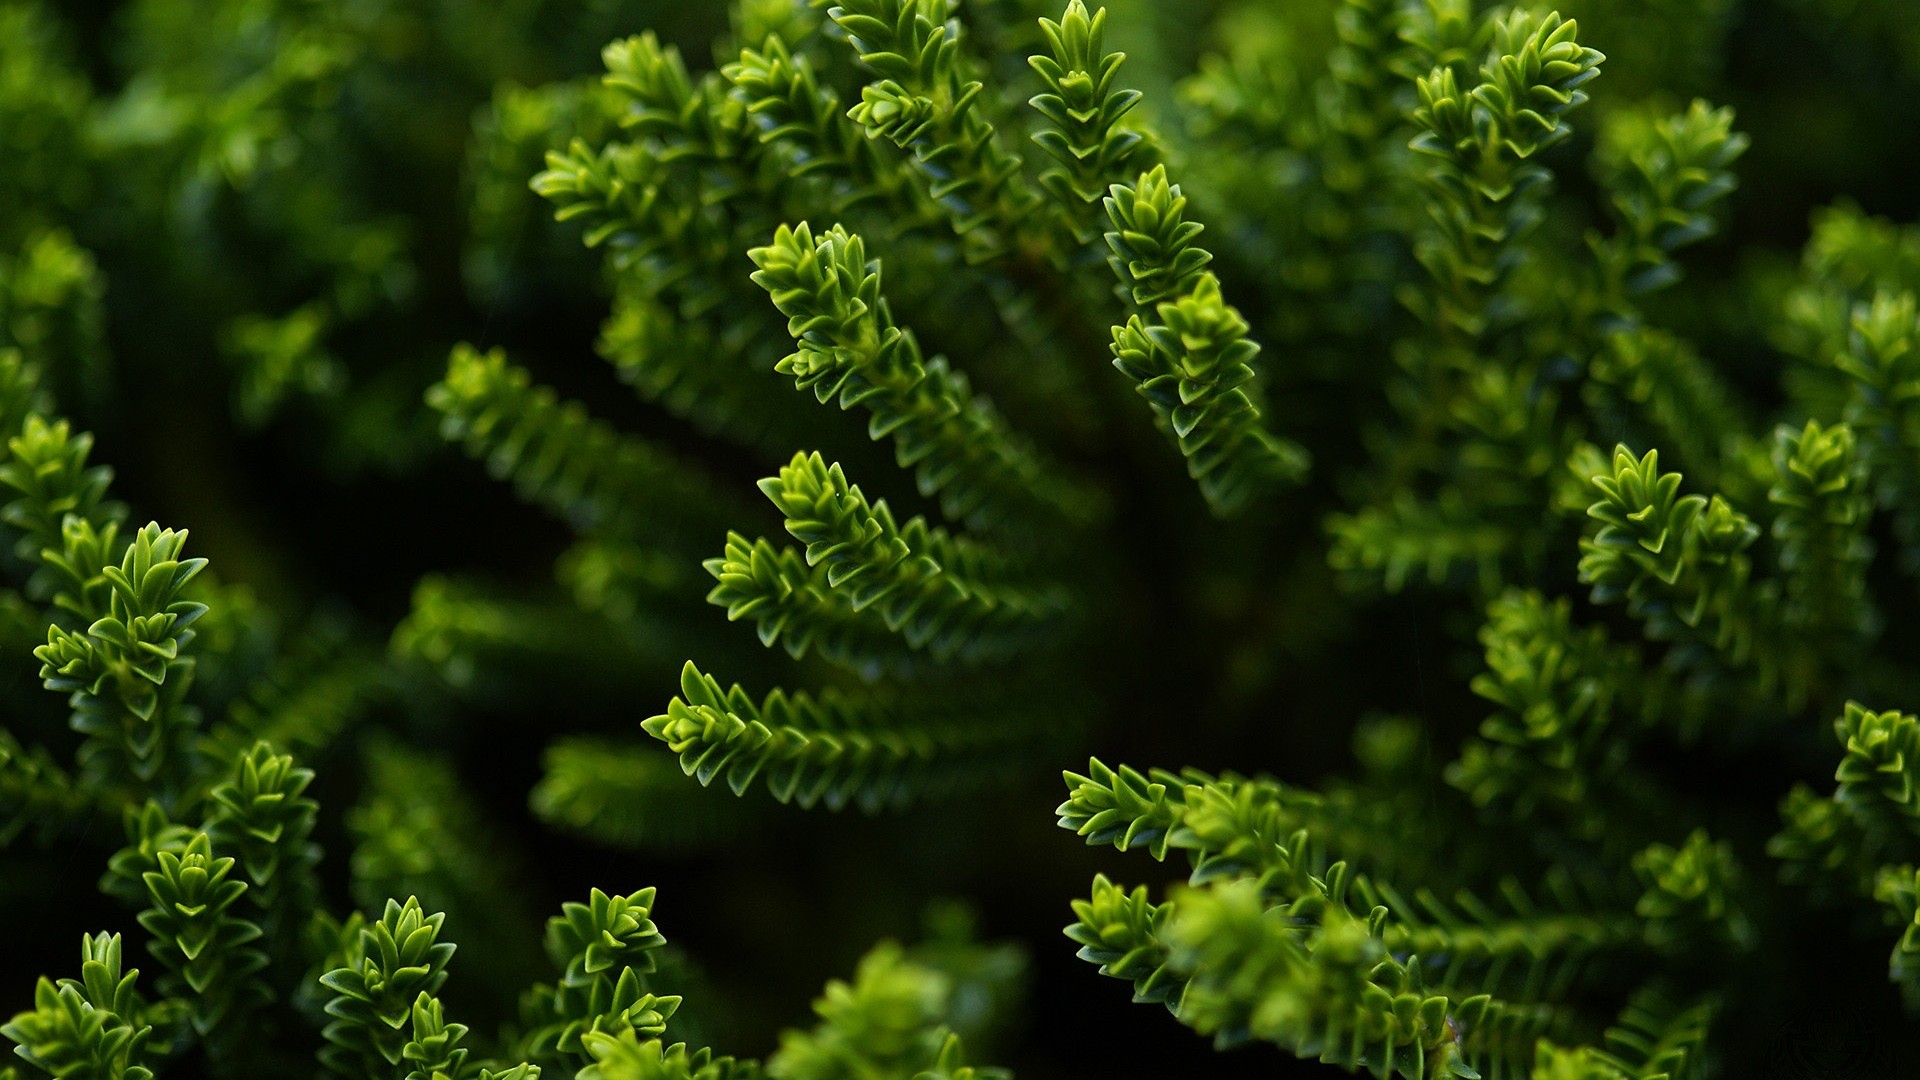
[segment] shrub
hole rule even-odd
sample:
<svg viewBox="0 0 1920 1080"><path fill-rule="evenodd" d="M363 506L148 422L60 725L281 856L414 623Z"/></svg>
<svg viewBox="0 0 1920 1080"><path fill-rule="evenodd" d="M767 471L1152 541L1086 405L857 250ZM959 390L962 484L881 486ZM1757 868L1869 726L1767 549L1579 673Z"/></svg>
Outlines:
<svg viewBox="0 0 1920 1080"><path fill-rule="evenodd" d="M1895 139L1920 58L1892 0L1481 6L1458 0L1088 6L1008 0L742 0L732 5L127 0L66 7L0 2L0 530L0 636L20 662L0 738L0 839L19 997L11 1075L802 1080L1272 1071L1297 1058L1385 1078L1747 1076L1806 1048L1846 1040L1871 1074L1894 1075L1904 1047L1884 1032L1920 1005L1920 689L1901 606L1920 574L1920 236ZM1215 1058L1127 997L1238 1053Z"/></svg>

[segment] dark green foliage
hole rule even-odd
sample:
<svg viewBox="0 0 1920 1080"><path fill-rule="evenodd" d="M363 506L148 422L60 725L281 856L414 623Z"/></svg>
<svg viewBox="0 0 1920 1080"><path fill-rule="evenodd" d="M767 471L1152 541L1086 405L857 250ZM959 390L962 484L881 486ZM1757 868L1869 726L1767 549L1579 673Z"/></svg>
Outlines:
<svg viewBox="0 0 1920 1080"><path fill-rule="evenodd" d="M1105 239L1112 252L1107 262L1119 281L1120 296L1142 311L1191 292L1206 264L1212 261L1213 255L1193 242L1205 227L1185 216L1188 200L1177 185L1171 184L1163 167L1158 166L1141 174L1135 185L1115 184L1104 204L1113 229Z"/></svg>
<svg viewBox="0 0 1920 1080"><path fill-rule="evenodd" d="M1444 341L1473 348L1498 327L1499 311L1490 304L1515 260L1508 252L1514 240L1537 221L1537 188L1551 176L1533 157L1571 135L1571 128L1561 116L1587 102L1587 92L1578 88L1598 75L1602 54L1576 41L1577 24L1554 14L1539 18L1520 10L1494 24L1487 63L1463 86L1462 72L1444 63L1416 82L1421 103L1411 116L1420 133L1412 147L1438 162L1423 178L1432 190L1430 209L1436 229L1425 235L1417 252L1439 289L1420 311Z"/></svg>
<svg viewBox="0 0 1920 1080"><path fill-rule="evenodd" d="M674 755L655 748L606 741L574 739L552 743L545 754L542 779L529 795L534 815L554 826L577 831L608 846L671 849L693 847L738 834L753 817L749 807L740 800L720 797L687 785Z"/></svg>
<svg viewBox="0 0 1920 1080"><path fill-rule="evenodd" d="M234 778L210 790L207 835L211 843L238 861L250 886L246 894L258 925L267 937L281 940L297 931L304 916L318 904L317 866L321 858L320 847L310 839L318 812L318 803L302 794L313 779L313 771L298 767L291 756L275 754L272 745L261 742L236 761Z"/></svg>
<svg viewBox="0 0 1920 1080"><path fill-rule="evenodd" d="M836 226L819 237L804 223L777 231L771 244L749 252L759 270L753 275L785 317L798 349L775 366L823 403L835 402L844 410L863 405L871 415L867 430L873 438L892 437L899 465L913 469L922 495L940 495L943 512L951 519L987 526L1016 515L1046 521L1086 519L1090 499L1008 427L988 402L974 396L965 376L952 370L943 357L924 358L912 333L895 325L883 294L878 264L867 259L861 239Z"/></svg>
<svg viewBox="0 0 1920 1080"><path fill-rule="evenodd" d="M54 833L90 807L90 797L59 766L44 747L25 748L8 732L0 732L0 811L6 815L6 825L0 829L0 843L10 843L30 828L44 834Z"/></svg>
<svg viewBox="0 0 1920 1080"><path fill-rule="evenodd" d="M1218 280L1204 268L1213 255L1192 243L1204 226L1185 217L1187 201L1178 185L1170 184L1164 166L1154 166L1133 185L1114 184L1105 204L1112 230L1105 235L1120 295L1137 312L1113 331L1114 366L1139 384L1137 390L1154 405L1158 419L1172 430L1196 480L1217 512L1232 513L1249 497L1245 486L1272 479L1298 480L1308 464L1304 449L1269 435L1262 426L1251 362L1259 347L1245 338L1247 327L1240 315L1221 298Z"/></svg>
<svg viewBox="0 0 1920 1080"><path fill-rule="evenodd" d="M1567 599L1550 603L1538 593L1505 593L1491 604L1481 634L1487 670L1473 679L1472 689L1496 707L1447 774L1447 780L1477 803L1520 821L1541 813L1564 823L1569 830L1587 839L1597 838L1607 827L1594 799L1593 785L1619 782L1625 756L1616 725L1632 720L1639 659L1629 650L1610 644L1602 627L1575 627Z"/></svg>
<svg viewBox="0 0 1920 1080"><path fill-rule="evenodd" d="M1660 947L1669 947L1689 937L1705 934L1723 936L1742 947L1751 947L1752 930L1744 914L1734 908L1729 894L1738 891L1738 872L1731 849L1724 843L1711 842L1705 830L1696 830L1679 850L1656 843L1634 857L1634 868L1647 888L1635 908L1635 913L1646 921L1647 940Z"/></svg>
<svg viewBox="0 0 1920 1080"><path fill-rule="evenodd" d="M1192 243L1204 226L1185 218L1186 197L1157 165L1131 186L1115 184L1104 204L1113 230L1106 233L1108 263L1119 280L1118 291L1136 312L1112 331L1114 366L1137 384L1136 390L1152 404L1157 421L1174 436L1192 475L1214 512L1230 516L1273 482L1299 482L1310 461L1305 449L1268 431L1262 422L1254 361L1260 347L1247 338L1248 327L1240 313L1223 300L1218 279L1204 268L1213 255Z"/></svg>
<svg viewBox="0 0 1920 1080"><path fill-rule="evenodd" d="M1777 430L1773 458L1776 480L1767 497L1779 508L1771 533L1780 547L1779 564L1787 576L1786 617L1795 628L1842 648L1877 631L1879 619L1867 595L1864 574L1873 557L1873 545L1866 535L1871 511L1851 429L1843 424L1824 429L1811 419L1798 433L1787 427Z"/></svg>
<svg viewBox="0 0 1920 1080"><path fill-rule="evenodd" d="M1171 795L1182 781L1179 777L1163 774L1149 778L1124 765L1116 772L1095 759L1091 764L1088 776L1065 773L1072 796L1057 809L1060 825L1086 837L1089 844L1111 844L1121 851L1144 844L1156 860L1164 860L1178 816Z"/></svg>
<svg viewBox="0 0 1920 1080"><path fill-rule="evenodd" d="M346 379L338 361L328 353L323 343L329 317L324 308L311 304L280 318L241 317L233 322L222 345L238 370L239 379L235 389L235 410L244 421L256 425L264 424L289 400L302 396L323 401L338 394Z"/></svg>
<svg viewBox="0 0 1920 1080"><path fill-rule="evenodd" d="M81 978L63 978L57 983L42 977L35 988L34 1009L15 1016L0 1032L18 1044L16 1052L22 1059L56 1076L97 1078L101 1080L149 1080L153 1074L143 1063L152 1027L143 1022L147 1007L134 990L138 970L121 971L121 935L104 933L83 939Z"/></svg>
<svg viewBox="0 0 1920 1080"><path fill-rule="evenodd" d="M821 1022L811 1031L788 1031L765 1068L769 1080L849 1080L870 1075L963 1080L1005 1080L1006 1070L966 1067L959 1038L947 1024L960 1006L955 978L938 967L914 961L895 943L884 942L862 958L852 982L831 981L813 1007Z"/></svg>
<svg viewBox="0 0 1920 1080"><path fill-rule="evenodd" d="M1711 212L1736 187L1731 167L1748 146L1748 137L1733 130L1733 111L1695 99L1685 112L1669 116L1627 111L1614 114L1603 129L1596 160L1622 228L1605 243L1601 264L1604 286L1611 293L1631 295L1649 292L1673 283L1681 273L1670 257L1675 250L1710 236L1717 227Z"/></svg>
<svg viewBox="0 0 1920 1080"><path fill-rule="evenodd" d="M694 502L697 480L664 453L592 421L577 402L560 402L551 389L532 385L527 371L509 365L499 349L484 354L465 346L454 349L445 381L428 390L427 403L443 414L442 431L447 439L460 441L475 457L484 457L495 476L512 480L522 497L555 513L581 531L673 537L691 531L698 520L678 522L642 510L652 496Z"/></svg>
<svg viewBox="0 0 1920 1080"><path fill-rule="evenodd" d="M1916 350L1920 313L1912 292L1879 292L1853 309L1847 347L1831 359L1835 366L1855 383L1848 419L1864 433L1869 433L1874 474L1881 477L1878 500L1895 512L1909 550L1914 541L1912 482L1920 455L1920 411L1913 406L1914 388L1920 381L1920 350Z"/></svg>
<svg viewBox="0 0 1920 1080"><path fill-rule="evenodd" d="M1704 1074L1705 1046L1713 1009L1710 1003L1702 1002L1682 1010L1658 992L1638 995L1624 1010L1618 1024L1607 1028L1605 1049L1591 1045L1566 1050L1543 1042L1535 1073L1545 1080L1649 1080L1659 1076L1679 1080Z"/></svg>
<svg viewBox="0 0 1920 1080"><path fill-rule="evenodd" d="M1100 973L1133 981L1135 1002L1164 1004L1176 1012L1186 981L1168 969L1169 947L1163 942L1164 924L1172 907L1150 903L1144 885L1129 892L1097 874L1090 899L1072 901L1078 921L1065 930L1068 937L1081 945L1079 958L1099 965Z"/></svg>
<svg viewBox="0 0 1920 1080"><path fill-rule="evenodd" d="M1060 20L1041 19L1050 54L1030 57L1028 61L1047 87L1028 101L1051 125L1031 138L1062 166L1042 174L1039 181L1056 201L1064 225L1082 245L1088 244L1094 225L1092 206L1101 200L1110 184L1137 171L1132 165L1156 152L1143 133L1122 125L1121 120L1141 102L1141 92L1114 85L1124 54L1104 50L1106 8L1090 13L1080 0L1071 0Z"/></svg>
<svg viewBox="0 0 1920 1080"><path fill-rule="evenodd" d="M1845 752L1834 775L1839 784L1830 798L1822 798L1804 785L1795 788L1784 801L1781 812L1786 826L1769 842L1769 852L1785 861L1785 873L1828 893L1872 894L1890 879L1898 880L1904 869L1896 864L1914 860L1915 838L1920 835L1920 812L1916 812L1915 771L1920 768L1920 719L1897 711L1875 712L1849 701L1843 715L1834 722L1834 731Z"/></svg>
<svg viewBox="0 0 1920 1080"><path fill-rule="evenodd" d="M1026 624L1058 614L1065 602L1058 589L1022 585L1008 559L992 548L949 533L917 516L899 526L884 500L870 504L857 486L849 485L839 464L828 466L817 453L797 456L778 476L761 482L761 490L785 516L787 531L804 544L809 567L825 567L827 586L845 597L854 612L874 608L889 630L902 633L909 645L947 656L974 648L983 637L990 640L997 626Z"/></svg>
<svg viewBox="0 0 1920 1080"><path fill-rule="evenodd" d="M890 168L890 157L848 118L840 97L832 87L821 83L806 53L796 54L778 34L767 37L764 45L751 45L722 69L735 99L745 104L759 140L784 153L796 176L820 175L845 189L838 195L844 208L872 201L888 208L931 212L916 202L917 186L910 177Z"/></svg>
<svg viewBox="0 0 1920 1080"><path fill-rule="evenodd" d="M1758 538L1759 528L1719 496L1679 495L1680 474L1660 471L1656 450L1637 459L1623 446L1615 450L1612 474L1594 477L1595 502L1588 513L1601 527L1583 543L1579 571L1597 603L1625 601L1630 612L1646 621L1649 636L1658 639L1694 639L1712 645L1731 666L1755 668L1764 690L1785 682L1785 692L1796 705L1805 691L1805 677L1798 668L1804 643L1790 642L1783 631L1776 583L1754 580L1751 560L1745 551Z"/></svg>
<svg viewBox="0 0 1920 1080"><path fill-rule="evenodd" d="M1646 1080L1763 1075L1807 1045L1850 1039L1868 1073L1896 1075L1900 1015L1920 1013L1920 738L1909 609L1920 559L1920 214L1900 152L1920 56L1893 0L1586 0L1563 11L1469 1L817 0L333 3L304 0L0 0L0 652L0 890L19 979L1 1077L335 1076L363 1080L1000 1080L1020 1076L1276 1074L1287 1068L1409 1078ZM1123 886L1044 833L1047 776L1089 758L1056 811L1066 831L1134 856L1148 883ZM80 978L29 980L85 931ZM979 946L953 892L1019 945ZM138 995L116 929L155 962ZM923 912L926 941L893 942Z"/></svg>
<svg viewBox="0 0 1920 1080"><path fill-rule="evenodd" d="M1215 511L1228 515L1242 508L1267 483L1299 479L1308 466L1308 456L1296 444L1275 437L1259 425L1260 409L1243 386L1255 377L1250 362L1258 347L1246 339L1247 326L1237 311L1224 303L1217 279L1203 271L1190 293L1156 307L1157 323L1137 315L1113 331L1114 366L1138 383L1138 390L1154 407L1157 417L1176 438L1192 475Z"/></svg>
<svg viewBox="0 0 1920 1080"><path fill-rule="evenodd" d="M231 910L248 888L246 881L230 879L236 860L212 855L208 834L197 832L179 853L162 849L155 854L157 868L142 875L151 903L138 920L154 937L152 950L172 975L159 983L162 991L190 1002L189 1020L200 1035L238 1033L247 1024L245 1014L268 997L257 976L269 958L251 944L261 936L261 928ZM232 1053L231 1047L209 1042L210 1053Z"/></svg>
<svg viewBox="0 0 1920 1080"><path fill-rule="evenodd" d="M1434 585L1450 584L1462 575L1488 589L1500 579L1499 565L1509 553L1510 537L1500 526L1477 519L1463 498L1446 492L1431 504L1423 504L1404 492L1386 506L1373 508L1355 516L1334 518L1330 523L1338 544L1330 558L1334 568L1378 579L1387 592L1397 592L1421 580Z"/></svg>
<svg viewBox="0 0 1920 1080"><path fill-rule="evenodd" d="M928 196L941 207L973 260L1000 256L1013 244L1013 232L1031 213L1036 201L1019 179L1021 160L1007 149L983 105L983 84L975 75L975 60L966 52L960 22L949 17L946 0L856 0L827 7L828 16L846 33L846 43L875 78L860 89L860 100L847 113L871 137L887 140L909 153L924 179Z"/></svg>
<svg viewBox="0 0 1920 1080"><path fill-rule="evenodd" d="M756 1080L762 1075L758 1065L727 1057L715 1058L706 1047L690 1051L685 1043L664 1044L660 1039L642 1040L631 1031L617 1037L595 1032L586 1036L586 1043L596 1062L576 1075L583 1080Z"/></svg>
<svg viewBox="0 0 1920 1080"><path fill-rule="evenodd" d="M87 465L93 442L91 434L72 432L67 420L51 421L29 412L18 434L8 440L9 457L0 470L0 482L17 494L0 513L4 520L22 533L14 548L22 558L50 563L45 576L59 583L38 586L43 595L59 587L79 591L92 576L94 567L65 567L57 557L63 552L64 521L70 516L99 533L118 522L124 513L104 498L113 473L107 467Z"/></svg>
<svg viewBox="0 0 1920 1080"><path fill-rule="evenodd" d="M469 1030L463 1025L446 1023L440 1002L424 991L415 1002L411 1017L412 1037L402 1051L403 1062L414 1067L407 1075L408 1080L452 1080L462 1075L468 1051L459 1044Z"/></svg>
<svg viewBox="0 0 1920 1080"><path fill-rule="evenodd" d="M1094 779L1067 774L1072 797L1060 809L1063 825L1079 824L1091 842L1135 843L1142 836L1162 837L1154 851L1186 850L1192 865L1191 885L1158 905L1096 878L1092 900L1074 905L1080 920L1066 932L1105 973L1134 980L1137 1000L1164 1001L1181 1021L1227 1045L1252 1037L1275 1042L1305 1056L1412 1077L1523 1069L1533 1052L1532 1038L1564 1023L1553 1006L1580 971L1599 962L1642 964L1647 951L1666 954L1703 927L1727 925L1725 852L1707 855L1700 835L1681 854L1657 846L1635 861L1651 884L1634 913L1606 910L1567 876L1548 876L1545 897L1531 897L1509 878L1494 901L1463 891L1449 903L1425 888L1406 894L1332 859L1328 846L1347 839L1322 824L1320 800L1269 781L1189 773L1150 781L1129 769L1114 773L1095 762Z"/></svg>
<svg viewBox="0 0 1920 1080"><path fill-rule="evenodd" d="M595 888L588 904L567 903L561 916L549 921L546 942L548 955L563 972L556 985L535 987L521 1009L532 1030L527 1039L528 1056L543 1060L561 1057L584 1064L589 1058L586 1042L592 1036L660 1037L681 1000L677 996L657 997L643 989L655 963L649 952L666 943L649 918L655 890L646 889L629 896L611 896Z"/></svg>
<svg viewBox="0 0 1920 1080"><path fill-rule="evenodd" d="M437 940L445 915L425 913L416 899L409 897L405 904L389 900L381 919L348 930L342 942L341 964L319 978L331 995L324 1008L331 1020L323 1033L329 1045L322 1053L328 1067L341 1076L384 1076L403 1061L403 1052L410 1044L402 1030L415 1015L416 1000L433 995L447 979L446 968L456 945Z"/></svg>
<svg viewBox="0 0 1920 1080"><path fill-rule="evenodd" d="M952 711L948 716L914 717L904 709L827 692L818 697L776 690L757 703L738 685L726 688L688 663L681 674L681 692L662 714L643 721L644 730L679 755L683 770L704 785L723 778L737 795L761 777L776 800L838 809L850 803L871 811L990 782L996 761L1022 742L1018 722Z"/></svg>
<svg viewBox="0 0 1920 1080"><path fill-rule="evenodd" d="M891 654L907 645L893 636L879 618L854 612L850 602L832 591L825 568L809 568L801 554L789 548L777 548L764 539L750 541L736 533L729 533L723 555L702 564L717 582L707 599L726 610L729 621L752 618L762 645L780 644L796 660L816 648L823 656L864 673L875 673L889 666Z"/></svg>
<svg viewBox="0 0 1920 1080"><path fill-rule="evenodd" d="M33 652L41 662L40 675L48 690L69 694L73 728L90 739L81 764L105 772L128 772L138 781L154 781L170 763L177 773L182 740L180 728L193 723L192 713L180 704L193 675L194 661L181 653L196 635L190 627L207 611L206 605L184 598L186 586L207 565L204 559L180 559L187 534L150 524L136 533L115 566L116 534L111 523L97 535L79 516L69 516L64 527L65 550L47 560L72 580L82 582L78 589L57 594L56 603L91 623L81 633L50 626L47 644ZM119 769L102 763L118 760Z"/></svg>
<svg viewBox="0 0 1920 1080"><path fill-rule="evenodd" d="M1607 334L1591 365L1587 397L1604 408L1615 408L1614 401L1623 398L1645 414L1645 421L1694 475L1713 476L1727 450L1722 442L1742 427L1742 418L1731 405L1728 392L1689 343L1655 327L1635 326Z"/></svg>
<svg viewBox="0 0 1920 1080"><path fill-rule="evenodd" d="M1258 889L1248 885L1178 897L1179 920L1168 928L1175 969L1198 973L1183 992L1180 1009L1190 1024L1226 1045L1251 1036L1277 1042L1299 1054L1351 1067L1373 1064L1376 1075L1396 1074L1412 1078L1476 1075L1460 1060L1455 1024L1481 1022L1487 1006L1484 997L1461 1003L1453 1016L1446 996L1423 994L1418 975L1395 962L1362 923L1344 912L1310 925L1303 940L1297 930L1261 904Z"/></svg>

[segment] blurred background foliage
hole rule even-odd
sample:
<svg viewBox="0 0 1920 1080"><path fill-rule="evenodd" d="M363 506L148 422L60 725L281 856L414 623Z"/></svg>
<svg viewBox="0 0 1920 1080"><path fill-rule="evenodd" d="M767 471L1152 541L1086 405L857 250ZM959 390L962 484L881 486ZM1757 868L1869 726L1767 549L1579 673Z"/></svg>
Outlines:
<svg viewBox="0 0 1920 1080"><path fill-rule="evenodd" d="M1116 518L1110 539L1133 605L1077 685L1095 726L996 794L884 816L810 814L687 784L636 728L671 696L686 657L728 656L727 678L775 686L790 668L702 602L699 577L661 568L663 601L639 619L584 566L558 587L552 566L572 537L445 444L423 399L456 340L496 347L615 424L697 456L743 498L791 452L720 439L639 401L592 352L610 301L597 258L527 185L549 150L605 121L593 107L606 41L651 28L701 68L727 27L727 5L626 0L8 0L0 8L0 339L39 353L62 411L91 432L137 515L192 528L196 552L304 649L294 658L319 713L358 711L358 733L312 760L332 899L375 911L384 896L419 892L462 946L447 997L477 1029L511 1015L514 989L541 975L540 918L589 888L660 888L658 920L707 984L687 1008L734 1053L759 1053L879 936L914 937L929 900L966 897L985 936L1027 946L1030 989L1002 1043L974 1053L1033 1078L1196 1068L1208 1075L1272 1075L1293 1065L1268 1047L1203 1058L1197 1038L1096 978L1058 934L1100 859L1053 826L1059 768L1086 758L1266 771L1302 783L1351 768L1354 725L1364 716L1420 715L1427 757L1440 762L1486 711L1468 689L1479 610L1448 596L1345 589L1327 564L1320 518L1364 454L1361 419L1379 411L1355 386L1382 385L1390 363L1293 316L1318 290L1300 162L1259 128L1296 124L1332 41L1333 2L1110 2L1109 45L1124 50L1150 126L1166 134L1228 282L1279 282L1279 303L1250 305L1257 338L1299 372L1274 405L1280 428L1315 450L1316 479L1279 512L1211 522L1166 457L1145 465L1160 487ZM1580 169L1609 110L1681 106L1695 94L1734 108L1751 142L1721 236L1689 256L1689 289L1658 320L1690 334L1737 386L1765 400L1781 379L1761 314L1785 294L1814 209L1840 200L1901 222L1920 216L1920 27L1907 0L1573 0L1563 8L1609 59L1589 117L1553 158L1560 180L1550 229L1576 239L1605 201ZM0 901L36 934L10 937L0 979L21 1006L33 975L69 967L73 935L116 920L94 885L120 823L94 821L77 848L5 853ZM553 777L607 768L659 788L670 827L612 828ZM1736 772L1764 823L1791 775L1757 757ZM1834 981L1883 983L1883 947L1812 960ZM34 700L32 641L9 636L1 673L11 699ZM937 266L894 269L909 306L938 304ZM971 4L1009 28L1058 11L1027 0ZM979 340L942 339L951 355L992 357L997 329L981 319ZM997 69L1020 100L1039 88L1023 63ZM1221 100L1255 87L1259 107ZM1016 58L1038 37L1003 42Z"/></svg>

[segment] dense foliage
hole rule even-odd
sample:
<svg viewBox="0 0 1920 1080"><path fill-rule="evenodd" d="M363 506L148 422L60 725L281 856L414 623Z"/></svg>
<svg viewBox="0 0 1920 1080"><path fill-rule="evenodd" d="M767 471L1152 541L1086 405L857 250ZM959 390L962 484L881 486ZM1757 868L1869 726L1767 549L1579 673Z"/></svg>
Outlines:
<svg viewBox="0 0 1920 1080"><path fill-rule="evenodd" d="M1902 616L1920 584L1920 228L1909 163L1920 48L1901 0L1577 0L1564 9L1455 0L1233 0L1091 9L1080 0L742 0L727 6L533 0L0 0L0 670L0 884L12 994L1 1077L328 1076L401 1080L975 1080L1019 1076L1304 1074L1611 1080L1747 1075L1842 1048L1861 1077L1911 1067L1920 981L1920 637Z"/></svg>

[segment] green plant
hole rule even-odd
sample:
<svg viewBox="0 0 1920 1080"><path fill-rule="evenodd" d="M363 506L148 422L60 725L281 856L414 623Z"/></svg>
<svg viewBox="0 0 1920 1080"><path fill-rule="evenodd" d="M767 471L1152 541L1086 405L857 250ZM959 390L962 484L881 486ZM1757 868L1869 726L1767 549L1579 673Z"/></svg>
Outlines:
<svg viewBox="0 0 1920 1080"><path fill-rule="evenodd" d="M1859 1013L1888 1076L1902 1047L1871 1033L1920 1008L1920 812L1909 599L1920 563L1920 225L1891 144L1920 75L1893 3L1587 1L1565 12L1455 0L1217 0L1191 5L984 0L331 4L287 0L0 2L0 646L15 657L0 740L0 895L22 995L0 1078L309 1075L406 1080L961 1080L1093 1073L1277 1072L1298 1058L1382 1078L1744 1076ZM1142 885L1060 836L1037 836L1059 766L1069 771L1057 821L1090 845L1134 853ZM1216 1057L1154 1014L1115 1013L1129 996L1236 1054ZM957 893L1018 944L983 945ZM83 932L80 977L30 979L65 956ZM1086 970L1027 960L1077 947Z"/></svg>

